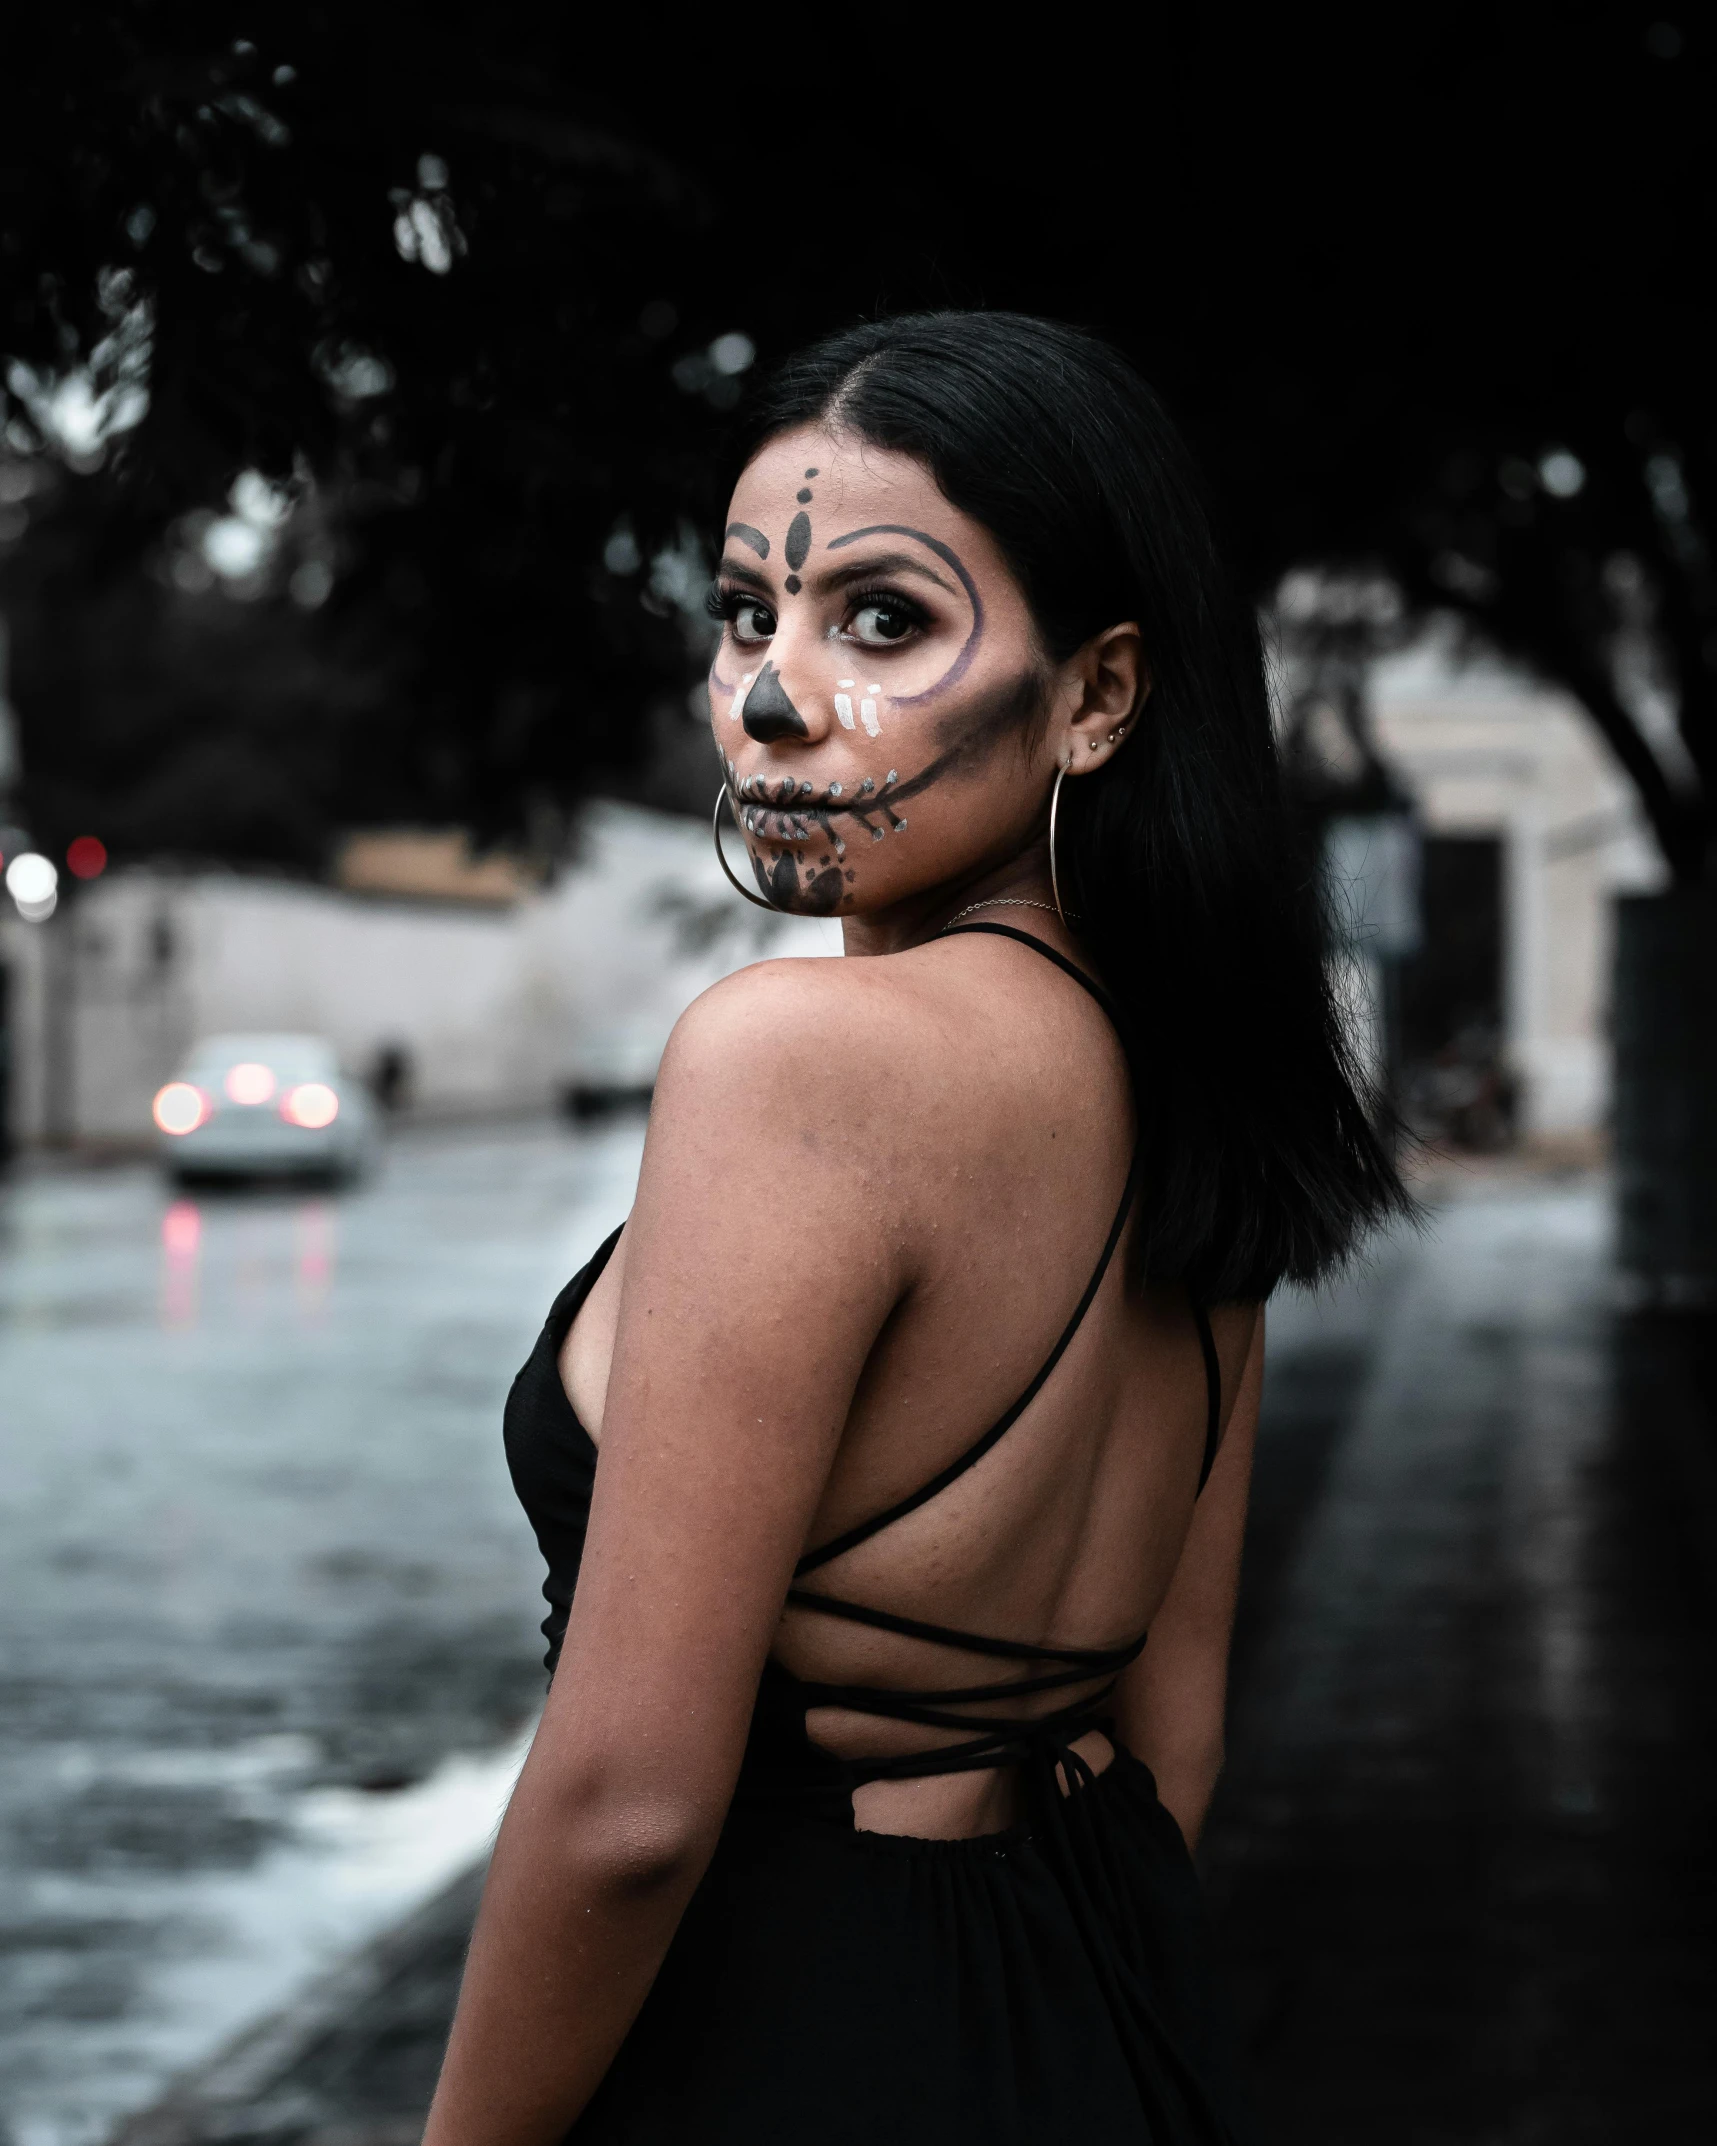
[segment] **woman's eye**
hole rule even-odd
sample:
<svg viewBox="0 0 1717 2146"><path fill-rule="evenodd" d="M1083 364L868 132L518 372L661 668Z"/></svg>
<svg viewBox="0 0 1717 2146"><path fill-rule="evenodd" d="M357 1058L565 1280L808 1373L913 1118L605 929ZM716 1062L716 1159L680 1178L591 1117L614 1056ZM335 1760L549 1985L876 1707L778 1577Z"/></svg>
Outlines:
<svg viewBox="0 0 1717 2146"><path fill-rule="evenodd" d="M758 602L740 602L732 612L731 617L734 638L738 643L749 644L771 639L776 627L776 619L767 607Z"/></svg>
<svg viewBox="0 0 1717 2146"><path fill-rule="evenodd" d="M848 629L852 638L869 646L888 645L901 641L919 625L920 617L915 608L901 603L871 601L861 605L854 613Z"/></svg>

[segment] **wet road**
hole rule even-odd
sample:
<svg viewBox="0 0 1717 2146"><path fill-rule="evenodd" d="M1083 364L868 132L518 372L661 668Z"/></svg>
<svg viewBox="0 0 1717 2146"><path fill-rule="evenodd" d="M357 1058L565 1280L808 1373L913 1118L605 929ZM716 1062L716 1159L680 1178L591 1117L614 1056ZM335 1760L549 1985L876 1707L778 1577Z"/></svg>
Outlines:
<svg viewBox="0 0 1717 2146"><path fill-rule="evenodd" d="M1206 1841L1206 1878L1272 2137L1283 2146L1572 2146L1709 2139L1717 2112L1714 1826L1717 1815L1717 1345L1709 1322L1623 1319L1612 1308L1603 1184L1493 1168L1442 1184L1430 1233L1384 1245L1363 1275L1323 1300L1277 1303L1236 1664L1229 1767ZM535 1700L534 1562L494 1448L499 1395L548 1294L625 1202L629 1136L581 1146L548 1131L408 1144L381 1189L352 1203L204 1209L198 1309L165 1203L142 1178L69 1181L14 1197L7 1300L61 1307L5 1334L6 1360L51 1389L25 1456L36 1488L5 1506L3 1553L29 1561L21 1628L38 1664L8 1810L47 1842L82 1923L25 1927L12 1989L56 2026L41 2047L111 2050L152 2032L148 2008L189 1967L256 1959L295 1893L335 1901L391 1868L401 1901L432 1889L506 1769L446 1754L494 1748ZM231 2060L204 2104L139 2135L406 2146L429 2090L472 1894L457 1882L439 1907L353 1965L331 1993ZM188 1867L229 1907L200 1930L183 1906ZM252 1884L248 1924L216 1883L222 1857L233 1885ZM74 2135L13 2120L20 2146ZM30 2038L12 1999L13 2079ZM168 1370L181 1406L169 1422L159 1395Z"/></svg>
<svg viewBox="0 0 1717 2146"><path fill-rule="evenodd" d="M1388 1247L1370 1278L1322 1305L1286 1304L1277 1316L1231 1721L1230 1764L1205 1844L1206 1877L1250 2045L1269 2136L1286 2146L1614 2146L1618 2141L1705 2142L1717 2134L1717 1356L1710 1320L1620 1317L1607 1265L1607 1205L1600 1184L1489 1176L1446 1187L1428 1240Z"/></svg>
<svg viewBox="0 0 1717 2146"><path fill-rule="evenodd" d="M81 2146L325 1962L395 1917L477 1852L505 1789L509 1749L540 1699L539 1559L507 1484L499 1443L500 1402L554 1292L628 1206L641 1129L577 1136L550 1126L403 1135L377 1181L348 1195L261 1193L175 1199L148 1167L32 1175L0 1187L0 2105L6 2146Z"/></svg>

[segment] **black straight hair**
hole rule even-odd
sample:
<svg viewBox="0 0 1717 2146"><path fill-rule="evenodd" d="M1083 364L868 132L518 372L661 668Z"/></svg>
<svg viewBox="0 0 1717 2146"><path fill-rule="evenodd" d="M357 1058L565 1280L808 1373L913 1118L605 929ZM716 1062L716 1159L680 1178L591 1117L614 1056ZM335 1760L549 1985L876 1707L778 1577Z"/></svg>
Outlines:
<svg viewBox="0 0 1717 2146"><path fill-rule="evenodd" d="M1264 1299L1282 1278L1311 1284L1342 1263L1369 1225L1413 1209L1346 1037L1326 972L1319 877L1294 828L1278 765L1258 620L1222 566L1192 456L1155 395L1122 355L1094 335L1006 312L941 312L869 322L832 335L784 364L745 413L740 436L747 459L772 437L808 422L913 457L929 470L944 496L993 535L1025 592L1047 657L1060 664L1104 628L1133 620L1140 628L1152 688L1129 738L1097 773L1065 783L1059 811L1057 871L1084 946L1118 1008L1138 1109L1142 1178L1130 1263L1135 1281L1181 1281L1203 1302Z"/></svg>

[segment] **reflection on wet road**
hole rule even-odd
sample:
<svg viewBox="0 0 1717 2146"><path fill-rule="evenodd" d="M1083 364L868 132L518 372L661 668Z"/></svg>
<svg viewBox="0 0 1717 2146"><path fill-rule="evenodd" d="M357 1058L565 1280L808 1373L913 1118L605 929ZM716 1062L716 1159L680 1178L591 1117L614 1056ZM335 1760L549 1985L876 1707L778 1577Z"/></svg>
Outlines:
<svg viewBox="0 0 1717 2146"><path fill-rule="evenodd" d="M554 1293L629 1204L640 1129L576 1136L546 1127L405 1134L376 1183L346 1195L264 1192L176 1198L146 1166L26 1176L0 1191L0 1704L0 2105L16 2146L63 2146L100 2136L174 2069L442 1880L487 1834L541 1690L537 1554L508 1487L499 1442L500 1401Z"/></svg>

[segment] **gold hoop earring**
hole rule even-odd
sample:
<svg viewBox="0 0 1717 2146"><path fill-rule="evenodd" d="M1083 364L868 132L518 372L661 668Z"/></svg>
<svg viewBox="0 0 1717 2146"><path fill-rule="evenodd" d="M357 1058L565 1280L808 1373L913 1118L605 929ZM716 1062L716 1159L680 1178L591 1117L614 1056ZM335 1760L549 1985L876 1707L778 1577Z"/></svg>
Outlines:
<svg viewBox="0 0 1717 2146"><path fill-rule="evenodd" d="M1071 929L1060 897L1056 852L1056 837L1059 796L1069 763L1058 764L1050 801L1049 824L1049 859L1052 889L1056 911L1065 929Z"/></svg>
<svg viewBox="0 0 1717 2146"><path fill-rule="evenodd" d="M783 913L776 903L757 894L746 887L734 873L725 855L720 835L720 820L723 802L731 802L729 790L724 781L718 793L712 826L716 853L722 869L730 884L744 899L775 914Z"/></svg>

